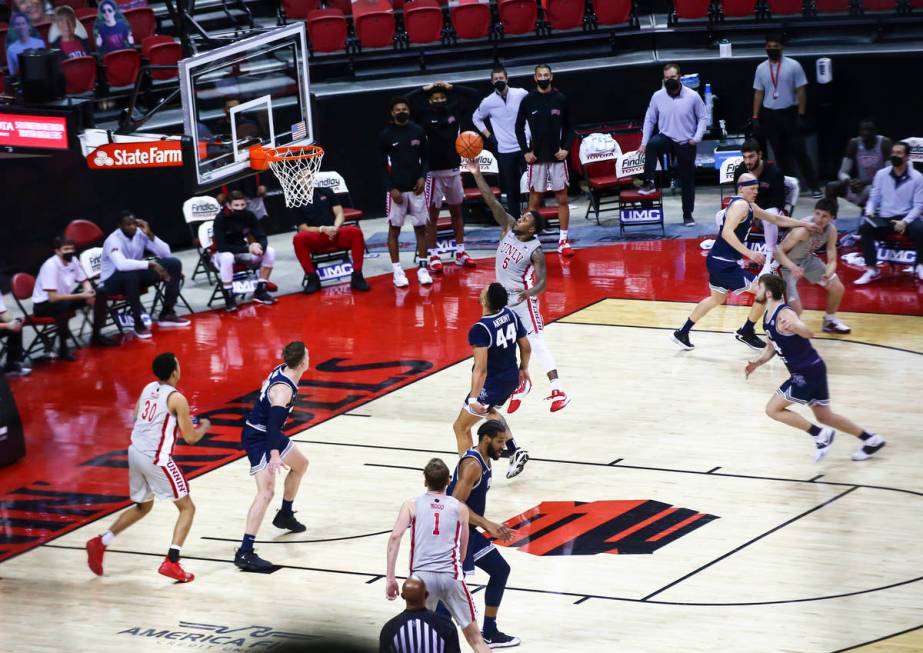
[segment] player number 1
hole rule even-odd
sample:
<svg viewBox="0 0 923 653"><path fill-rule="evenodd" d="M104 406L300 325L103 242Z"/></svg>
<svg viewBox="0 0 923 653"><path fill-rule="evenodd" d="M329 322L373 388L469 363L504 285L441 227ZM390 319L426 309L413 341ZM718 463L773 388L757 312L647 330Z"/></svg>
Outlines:
<svg viewBox="0 0 923 653"><path fill-rule="evenodd" d="M434 513L435 527L434 525L433 535L434 535L438 536L440 533L439 529L439 525L440 513Z"/></svg>

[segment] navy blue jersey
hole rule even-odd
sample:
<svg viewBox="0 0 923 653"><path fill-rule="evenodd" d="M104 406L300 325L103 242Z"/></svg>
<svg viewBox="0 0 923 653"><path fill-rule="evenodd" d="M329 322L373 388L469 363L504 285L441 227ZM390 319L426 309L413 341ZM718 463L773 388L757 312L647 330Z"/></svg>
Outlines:
<svg viewBox="0 0 923 653"><path fill-rule="evenodd" d="M811 344L810 340L794 333L787 335L778 332L777 321L780 311L787 308L792 309L787 304L781 303L770 316L767 312L764 316L764 330L777 353L784 362L789 372L803 370L815 364L821 360L818 354Z"/></svg>
<svg viewBox="0 0 923 653"><path fill-rule="evenodd" d="M709 253L708 258L718 259L716 260L735 262L739 261L743 258L742 254L728 244L722 234L727 213L736 201L747 201L738 196L733 196L725 212L725 216L722 218L721 229ZM753 208L748 204L748 210L746 218L740 222L734 230L735 234L741 243L745 243L750 231L753 218Z"/></svg>
<svg viewBox="0 0 923 653"><path fill-rule="evenodd" d="M526 330L516 314L508 308L503 308L500 312L483 317L469 329L468 342L472 347L488 347L487 374L488 383L496 379L518 377L517 346L517 340L526 336Z"/></svg>
<svg viewBox="0 0 923 653"><path fill-rule="evenodd" d="M268 396L269 389L273 386L279 384L285 385L293 391L291 399L286 407L290 413L294 406L298 389L296 384L288 377L281 372L286 366L282 364L273 369L261 386L259 398L247 416L246 424L259 431L266 432L268 428L270 409L271 405Z"/></svg>
<svg viewBox="0 0 923 653"><path fill-rule="evenodd" d="M459 460L459 462L455 469L451 482L446 490L446 494L451 495L458 481L461 462L468 458L473 458L478 461L481 467L481 477L477 484L473 487L465 503L469 509L480 516L484 516L486 507L486 499L487 493L490 487L492 475L491 467L487 464L476 449L473 448L468 450Z"/></svg>

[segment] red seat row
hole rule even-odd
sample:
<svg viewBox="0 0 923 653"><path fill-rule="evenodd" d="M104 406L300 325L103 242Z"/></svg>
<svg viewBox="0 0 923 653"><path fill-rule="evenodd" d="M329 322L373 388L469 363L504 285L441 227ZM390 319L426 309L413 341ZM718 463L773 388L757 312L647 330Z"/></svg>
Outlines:
<svg viewBox="0 0 923 653"><path fill-rule="evenodd" d="M171 36L153 35L144 39L141 43L141 53L134 49L125 49L107 53L102 59L106 83L110 90L131 88L135 85L141 70L142 56L150 65L171 66L161 69L151 69L150 74L152 80L168 80L178 77L177 63L182 56L182 47ZM63 60L61 66L65 79L66 95L78 95L90 93L95 90L97 79L97 59L91 55Z"/></svg>
<svg viewBox="0 0 923 653"><path fill-rule="evenodd" d="M697 20L718 15L728 18L751 18L757 16L786 16L805 15L812 11L819 14L842 13L849 13L854 9L850 0L714 0L673 0L673 16L678 19ZM861 0L861 9L865 12L896 12L899 8L899 0ZM923 8L923 0L910 0L909 6L913 8Z"/></svg>
<svg viewBox="0 0 923 653"><path fill-rule="evenodd" d="M364 47L384 47L394 43L396 32L395 10L399 4L403 11L407 40L413 44L426 44L440 41L447 34L443 8L446 3L439 0L398 0L393 4L387 0L360 0L346 7L338 6L347 3L329 1L326 8L319 8L320 0L283 0L283 7L287 18L306 20L312 49L316 53L334 52L346 49L349 32L346 16L351 12L357 41ZM491 6L487 0L460 0L449 8L449 23L458 39L478 39L487 37L492 28ZM498 0L497 4L503 33L509 35L527 34L537 30L538 6L534 0ZM546 19L553 29L574 29L584 25L586 4L583 0L541 0ZM596 24L611 26L627 23L631 19L632 0L592 0Z"/></svg>

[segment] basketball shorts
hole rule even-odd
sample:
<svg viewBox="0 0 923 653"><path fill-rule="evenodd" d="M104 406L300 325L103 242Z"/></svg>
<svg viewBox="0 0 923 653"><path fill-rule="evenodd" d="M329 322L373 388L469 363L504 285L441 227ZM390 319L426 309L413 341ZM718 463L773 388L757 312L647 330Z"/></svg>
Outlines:
<svg viewBox="0 0 923 653"><path fill-rule="evenodd" d="M464 200L464 191L462 183L460 170L456 168L447 170L431 171L427 175L424 195L427 199L427 206L438 208L442 207L443 198L448 205L453 206L462 204Z"/></svg>
<svg viewBox="0 0 923 653"><path fill-rule="evenodd" d="M543 330L543 320L539 306L539 299L536 297L531 297L524 301L513 305L508 306L519 318L525 328L527 335L540 334ZM513 300L515 295L515 291L510 292L510 299Z"/></svg>
<svg viewBox="0 0 923 653"><path fill-rule="evenodd" d="M519 385L519 379L518 368L516 368L513 373L496 379L488 378L477 399L480 404L487 406L488 411L492 408L502 407L507 401ZM472 411L466 402L464 408L472 414L478 415Z"/></svg>
<svg viewBox="0 0 923 653"><path fill-rule="evenodd" d="M476 620L477 614L472 598L463 579L454 578L454 574L445 572L419 571L411 572L424 582L427 590L426 605L427 610L435 610L438 603L442 602L458 626L463 629Z"/></svg>
<svg viewBox="0 0 923 653"><path fill-rule="evenodd" d="M812 255L807 260L802 263L798 263L804 272L804 278L811 283L823 286L827 284L822 280L826 270L826 265L817 257ZM782 268L782 275L786 285L786 297L789 302L794 301L799 299L799 294L797 288L797 280L787 268Z"/></svg>
<svg viewBox="0 0 923 653"><path fill-rule="evenodd" d="M463 562L463 575L468 576L475 574L475 563L495 549L495 545L480 531L469 525L469 533L468 550L465 558Z"/></svg>
<svg viewBox="0 0 923 653"><path fill-rule="evenodd" d="M412 191L401 192L401 199L396 202L392 198L390 193L386 193L386 209L390 225L401 228L409 214L412 226L416 227L425 226L429 218L425 193L416 194Z"/></svg>
<svg viewBox="0 0 923 653"><path fill-rule="evenodd" d="M189 494L188 484L181 470L171 457L165 466L156 465L152 458L139 451L133 446L129 446L128 453L130 499L136 503L144 503L150 501L154 498L173 501L179 500Z"/></svg>
<svg viewBox="0 0 923 653"><path fill-rule="evenodd" d="M294 447L294 441L285 437L274 443L270 443L268 434L247 424L243 430L241 440L242 445L248 456L251 465L250 472L251 477L266 467L272 450L276 449L280 452L280 456L283 460Z"/></svg>
<svg viewBox="0 0 923 653"><path fill-rule="evenodd" d="M826 367L824 361L819 359L814 364L802 369L790 371L791 376L775 392L791 402L809 406L830 404Z"/></svg>
<svg viewBox="0 0 923 653"><path fill-rule="evenodd" d="M709 273L709 286L711 290L724 294L731 293L738 295L744 292L752 290L756 284L756 275L741 267L737 261L730 261L720 260L709 256L706 260L706 266Z"/></svg>
<svg viewBox="0 0 923 653"><path fill-rule="evenodd" d="M557 192L566 189L569 184L569 174L566 161L556 161L554 162L538 162L529 164L527 173L528 187L528 191L541 192L552 191Z"/></svg>

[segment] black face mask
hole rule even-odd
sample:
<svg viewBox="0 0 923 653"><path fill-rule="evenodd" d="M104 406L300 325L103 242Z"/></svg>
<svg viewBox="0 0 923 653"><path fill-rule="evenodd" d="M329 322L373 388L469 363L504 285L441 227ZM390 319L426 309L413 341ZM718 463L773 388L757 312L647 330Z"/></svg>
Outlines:
<svg viewBox="0 0 923 653"><path fill-rule="evenodd" d="M671 78L664 80L664 86L667 91L670 95L676 95L680 91L681 85L680 80Z"/></svg>
<svg viewBox="0 0 923 653"><path fill-rule="evenodd" d="M498 80L493 83L493 86L497 92L501 93L505 90L507 86L507 82L502 80Z"/></svg>
<svg viewBox="0 0 923 653"><path fill-rule="evenodd" d="M541 80L537 80L537 85L540 89L544 90L549 88L551 84L551 80L547 79L543 79Z"/></svg>
<svg viewBox="0 0 923 653"><path fill-rule="evenodd" d="M61 254L62 259L67 263L70 263L75 257L75 253L73 252L65 252Z"/></svg>
<svg viewBox="0 0 923 653"><path fill-rule="evenodd" d="M900 156L892 155L889 160L893 167L897 167L901 166L904 162L904 158Z"/></svg>
<svg viewBox="0 0 923 653"><path fill-rule="evenodd" d="M768 58L773 61L778 61L781 57L781 49L773 48L767 48L766 51Z"/></svg>
<svg viewBox="0 0 923 653"><path fill-rule="evenodd" d="M394 115L394 121L398 124L406 124L409 120L409 113L405 112L399 112Z"/></svg>
<svg viewBox="0 0 923 653"><path fill-rule="evenodd" d="M443 113L447 112L447 103L443 102L433 103L431 105L436 112Z"/></svg>

